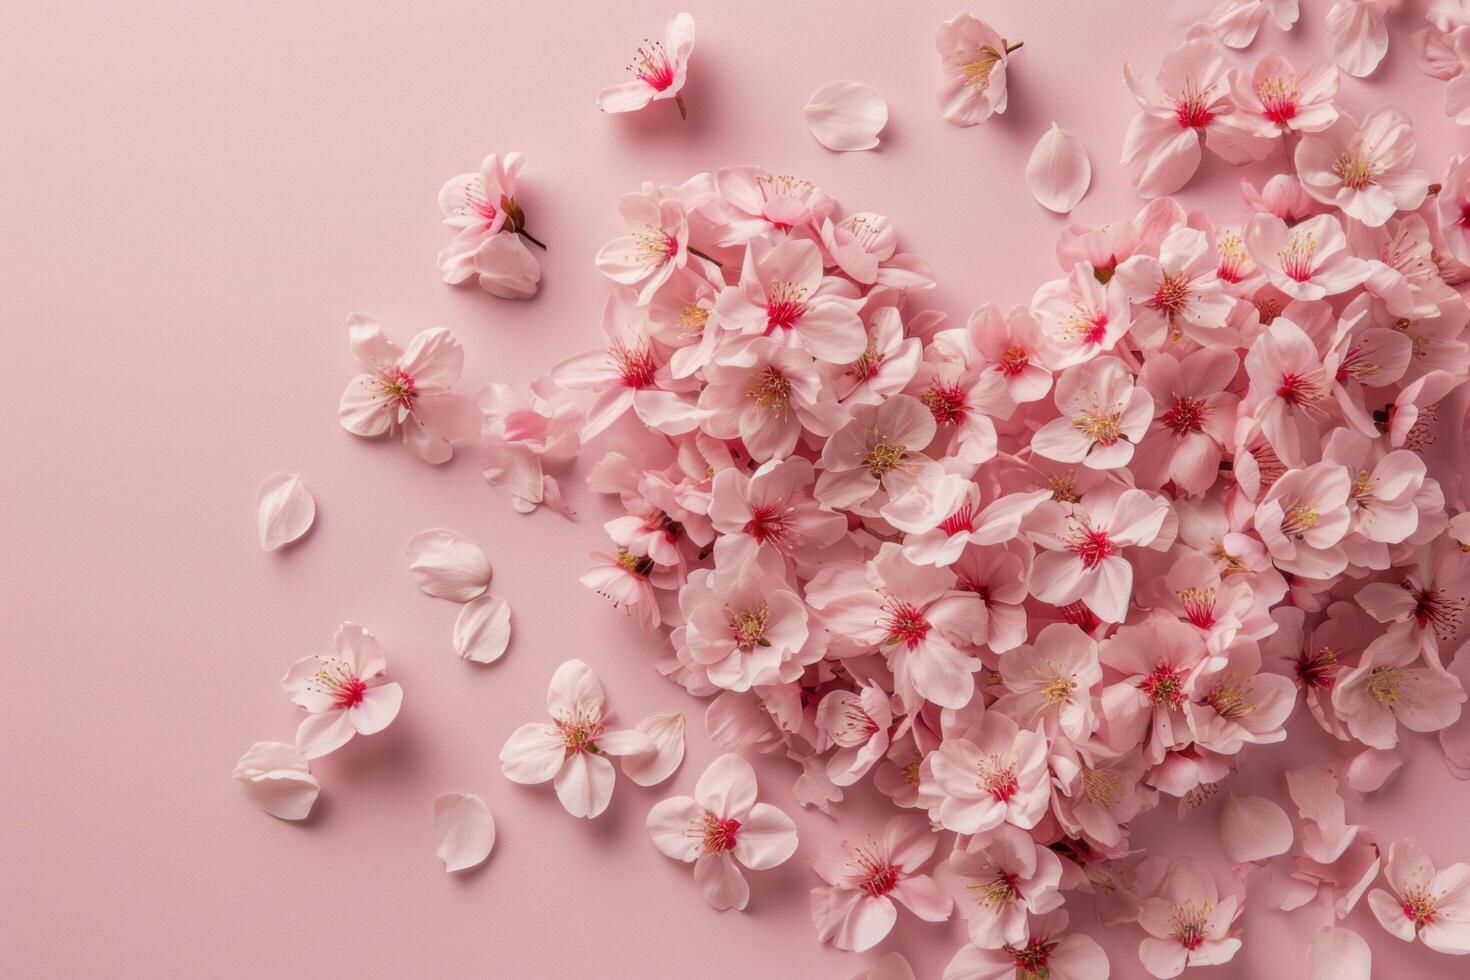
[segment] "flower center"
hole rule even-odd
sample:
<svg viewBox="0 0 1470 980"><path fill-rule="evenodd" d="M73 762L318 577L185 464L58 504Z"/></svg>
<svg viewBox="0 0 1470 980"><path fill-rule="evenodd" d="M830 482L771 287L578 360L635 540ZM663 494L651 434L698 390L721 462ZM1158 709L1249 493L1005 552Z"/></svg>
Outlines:
<svg viewBox="0 0 1470 980"><path fill-rule="evenodd" d="M907 449L901 445L891 445L881 438L872 448L864 459L864 463L873 477L880 479L888 472L901 464L907 455Z"/></svg>
<svg viewBox="0 0 1470 980"><path fill-rule="evenodd" d="M749 653L757 646L770 647L771 643L764 636L770 611L767 603L762 602L757 608L739 611L727 611L727 621L737 648L742 652Z"/></svg>
<svg viewBox="0 0 1470 980"><path fill-rule="evenodd" d="M1029 349L1019 344L1011 344L1003 352L997 363L998 368L1005 377L1013 378L1020 374L1029 364Z"/></svg>
<svg viewBox="0 0 1470 980"><path fill-rule="evenodd" d="M1064 334L1085 347L1100 345L1106 337L1106 329L1109 321L1106 313L1078 308L1061 322L1061 329Z"/></svg>
<svg viewBox="0 0 1470 980"><path fill-rule="evenodd" d="M939 528L944 531L947 536L953 536L960 533L967 533L974 530L973 519L975 515L975 504L967 502L952 514L947 517L939 524Z"/></svg>
<svg viewBox="0 0 1470 980"><path fill-rule="evenodd" d="M1206 939L1205 928L1208 917L1214 908L1209 902L1197 903L1191 898L1182 903L1171 905L1168 915L1168 920L1172 936L1187 950L1193 951L1199 948Z"/></svg>
<svg viewBox="0 0 1470 980"><path fill-rule="evenodd" d="M979 904L988 909L998 911L1015 902L1019 898L1018 880L1015 875L999 871L992 881L967 886L967 890L974 893Z"/></svg>
<svg viewBox="0 0 1470 980"><path fill-rule="evenodd" d="M1305 282L1313 276L1315 269L1313 258L1317 248L1314 231L1294 231L1283 248L1278 254L1283 272L1292 279L1298 282Z"/></svg>
<svg viewBox="0 0 1470 980"><path fill-rule="evenodd" d="M734 848L741 822L732 818L722 819L707 810L703 818L703 849L705 853L717 855Z"/></svg>
<svg viewBox="0 0 1470 980"><path fill-rule="evenodd" d="M1175 100L1176 119L1180 128L1193 129L1201 129L1213 119L1214 114L1207 105L1203 93L1190 91Z"/></svg>
<svg viewBox="0 0 1470 980"><path fill-rule="evenodd" d="M1215 684L1204 701L1222 718L1233 721L1254 713L1255 705L1251 703L1250 696L1252 689L1249 680L1233 674L1225 677Z"/></svg>
<svg viewBox="0 0 1470 980"><path fill-rule="evenodd" d="M848 232L858 244L866 250L873 244L879 233L879 227L862 215L852 215L840 222L838 226Z"/></svg>
<svg viewBox="0 0 1470 980"><path fill-rule="evenodd" d="M1303 688L1326 691L1332 688L1341 665L1336 651L1327 646L1323 646L1314 653L1304 650L1298 657L1295 668L1297 680Z"/></svg>
<svg viewBox="0 0 1470 980"><path fill-rule="evenodd" d="M1190 298L1192 294L1191 281L1188 277L1166 272L1155 293L1147 305L1171 319L1183 313L1187 307Z"/></svg>
<svg viewBox="0 0 1470 980"><path fill-rule="evenodd" d="M809 295L809 289L787 281L776 281L771 284L767 291L767 333L779 328L789 328L794 326L806 312L806 301Z"/></svg>
<svg viewBox="0 0 1470 980"><path fill-rule="evenodd" d="M1332 165L1331 172L1340 179L1344 186L1351 190L1361 191L1376 183L1378 171L1374 164L1358 149L1349 149L1338 156Z"/></svg>
<svg viewBox="0 0 1470 980"><path fill-rule="evenodd" d="M1072 427L1081 432L1098 445L1106 447L1116 444L1121 437L1120 416L1115 413L1099 413L1083 412L1072 419Z"/></svg>
<svg viewBox="0 0 1470 980"><path fill-rule="evenodd" d="M760 408L764 408L773 416L780 419L786 419L793 392L792 382L775 368L767 365L755 378L746 395Z"/></svg>
<svg viewBox="0 0 1470 980"><path fill-rule="evenodd" d="M1155 668L1140 684L1140 688L1154 705L1163 707L1169 711L1179 710L1186 698L1184 687L1184 671L1175 669L1165 662L1159 661Z"/></svg>
<svg viewBox="0 0 1470 980"><path fill-rule="evenodd" d="M895 597L888 597L883 604L888 616L881 623L887 631L883 646L902 644L911 651L926 638L931 626L921 610L913 604Z"/></svg>
<svg viewBox="0 0 1470 980"><path fill-rule="evenodd" d="M1110 539L1106 529L1095 529L1085 522L1074 518L1074 526L1069 530L1066 542L1067 548L1079 556L1085 569L1092 569L1117 553L1117 547Z"/></svg>
<svg viewBox="0 0 1470 980"><path fill-rule="evenodd" d="M920 781L920 774L921 762L916 760L905 765L901 770L901 779L903 783L917 786Z"/></svg>
<svg viewBox="0 0 1470 980"><path fill-rule="evenodd" d="M1045 703L1050 706L1054 705L1071 703L1078 684L1071 676L1054 675L1045 685L1040 688L1040 693Z"/></svg>
<svg viewBox="0 0 1470 980"><path fill-rule="evenodd" d="M1078 626L1086 632L1090 633L1101 625L1101 619L1080 599L1059 608L1064 621Z"/></svg>
<svg viewBox="0 0 1470 980"><path fill-rule="evenodd" d="M1427 890L1419 887L1410 887L1404 892L1402 908L1404 915L1418 926L1432 924L1436 918L1436 907L1434 899L1428 894Z"/></svg>
<svg viewBox="0 0 1470 980"><path fill-rule="evenodd" d="M596 751L595 740L602 732L602 726L598 723L578 717L568 721L556 720L556 724L564 739L565 751L568 756L583 751Z"/></svg>
<svg viewBox="0 0 1470 980"><path fill-rule="evenodd" d="M626 387L637 389L649 388L654 385L657 368L650 350L646 345L639 345L631 348L617 342L609 352L621 376L622 382Z"/></svg>
<svg viewBox="0 0 1470 980"><path fill-rule="evenodd" d="M1068 471L1051 475L1047 480L1047 486L1051 491L1052 495L1051 499L1056 502L1072 504L1080 502L1081 497L1076 485L1075 471L1069 470Z"/></svg>
<svg viewBox="0 0 1470 980"><path fill-rule="evenodd" d="M710 313L709 309L690 302L684 306L675 322L675 326L680 328L682 335L686 337L702 337Z"/></svg>
<svg viewBox="0 0 1470 980"><path fill-rule="evenodd" d="M637 49L633 62L627 67L636 77L658 91L662 92L670 87L674 80L674 70L661 43L645 41L645 44Z"/></svg>
<svg viewBox="0 0 1470 980"><path fill-rule="evenodd" d="M1122 783L1120 777L1110 772L1084 767L1082 773L1082 786L1086 799L1110 811L1120 800L1122 795Z"/></svg>
<svg viewBox="0 0 1470 980"><path fill-rule="evenodd" d="M1383 708L1388 709L1399 699L1406 672L1394 667L1385 665L1372 668L1370 672L1367 686L1370 696Z"/></svg>
<svg viewBox="0 0 1470 980"><path fill-rule="evenodd" d="M1240 283L1245 277L1245 269L1249 256L1240 236L1232 231L1222 234L1217 243L1217 251L1220 259L1217 269L1217 275L1221 280L1234 284Z"/></svg>
<svg viewBox="0 0 1470 980"><path fill-rule="evenodd" d="M1320 520L1320 514L1316 507L1306 504L1297 504L1287 508L1283 516L1280 527L1281 533L1288 537L1301 537L1307 531L1316 526Z"/></svg>
<svg viewBox="0 0 1470 980"><path fill-rule="evenodd" d="M1202 430L1208 406L1203 400L1187 395L1175 393L1173 403L1160 418L1164 425L1178 437Z"/></svg>
<svg viewBox="0 0 1470 980"><path fill-rule="evenodd" d="M1300 372L1292 371L1282 373L1281 382L1276 394L1290 407L1307 409L1312 407L1326 397L1324 389L1315 372Z"/></svg>
<svg viewBox="0 0 1470 980"><path fill-rule="evenodd" d="M345 662L335 657L321 659L321 666L314 676L317 691L332 696L332 709L347 709L362 703L367 686L365 682L354 674Z"/></svg>
<svg viewBox="0 0 1470 980"><path fill-rule="evenodd" d="M1210 630L1216 623L1215 609L1216 591L1213 587L1192 586L1175 592L1188 619L1194 625L1203 630Z"/></svg>
<svg viewBox="0 0 1470 980"><path fill-rule="evenodd" d="M1043 939L1032 937L1024 948L1007 944L1003 947L1006 954L1012 957L1016 980L1048 980L1052 975L1048 965L1050 952L1059 944L1055 942L1047 942Z"/></svg>
<svg viewBox="0 0 1470 980"><path fill-rule="evenodd" d="M647 556L638 555L625 548L619 547L617 561L618 565L632 574L645 579L655 566L653 560Z"/></svg>
<svg viewBox="0 0 1470 980"><path fill-rule="evenodd" d="M869 379L876 376L882 363L885 359L886 355L876 350L874 344L870 341L866 349L848 368L846 373L861 380Z"/></svg>
<svg viewBox="0 0 1470 980"><path fill-rule="evenodd" d="M1008 763L995 756L984 758L980 763L977 782L980 789L990 794L994 801L1004 803L1009 801L1019 789L1018 779L1013 767Z"/></svg>
<svg viewBox="0 0 1470 980"><path fill-rule="evenodd" d="M640 231L635 232L633 236L639 257L646 261L664 261L677 252L677 239L660 228L646 223Z"/></svg>
<svg viewBox="0 0 1470 980"><path fill-rule="evenodd" d="M751 508L751 515L743 530L759 543L769 543L778 548L785 549L789 544L790 523L792 512L792 507L771 503L764 503Z"/></svg>
<svg viewBox="0 0 1470 980"><path fill-rule="evenodd" d="M1377 363L1370 359L1377 349L1365 338L1359 340L1349 347L1338 367L1335 376L1337 381L1341 382L1351 379L1360 381L1378 374L1381 369Z"/></svg>
<svg viewBox="0 0 1470 980"><path fill-rule="evenodd" d="M1262 105L1265 117L1284 128L1297 113L1298 85L1294 75L1291 79L1281 78L1268 78L1257 81L1254 86L1254 93Z"/></svg>
<svg viewBox="0 0 1470 980"><path fill-rule="evenodd" d="M410 412L418 392L414 378L400 368L396 366L378 377L378 383L385 399L390 406L396 406L403 415Z"/></svg>
<svg viewBox="0 0 1470 980"><path fill-rule="evenodd" d="M1461 625L1466 602L1463 597L1456 598L1448 595L1440 588L1416 589L1410 581L1406 585L1415 600L1414 617L1420 628L1430 628L1441 638L1448 639L1456 636Z"/></svg>
<svg viewBox="0 0 1470 980"><path fill-rule="evenodd" d="M992 46L986 45L981 48L977 58L961 65L961 70L965 78L965 83L981 92L987 91L990 82L990 77L996 64L1000 61L1002 55Z"/></svg>
<svg viewBox="0 0 1470 980"><path fill-rule="evenodd" d="M957 383L945 386L936 380L922 395L921 400L930 410L937 424L951 424L960 423L965 420L968 408L967 396Z"/></svg>

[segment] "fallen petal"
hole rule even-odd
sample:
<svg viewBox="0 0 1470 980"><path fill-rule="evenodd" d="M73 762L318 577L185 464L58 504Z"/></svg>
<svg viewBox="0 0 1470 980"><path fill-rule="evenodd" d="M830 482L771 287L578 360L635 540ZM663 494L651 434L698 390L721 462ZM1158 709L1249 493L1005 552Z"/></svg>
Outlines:
<svg viewBox="0 0 1470 980"><path fill-rule="evenodd" d="M434 804L434 823L436 842L436 854L444 863L446 872L453 872L475 867L487 858L494 844L495 834L494 820L487 806L481 798L473 794L448 793L437 797Z"/></svg>
<svg viewBox="0 0 1470 980"><path fill-rule="evenodd" d="M1079 203L1090 185L1091 169L1086 150L1078 138L1054 124L1040 139L1029 158L1025 173L1026 184L1034 198L1044 207L1058 213L1068 213Z"/></svg>
<svg viewBox="0 0 1470 980"><path fill-rule="evenodd" d="M421 589L429 595L457 602L466 602L486 592L492 573L490 563L480 548L455 532L444 529L432 529L413 536L404 549L410 561L410 569Z"/></svg>
<svg viewBox="0 0 1470 980"><path fill-rule="evenodd" d="M266 551L273 551L301 537L312 525L316 511L314 499L305 486L299 474L276 472L260 484L257 494L258 526L261 547Z"/></svg>
<svg viewBox="0 0 1470 980"><path fill-rule="evenodd" d="M814 92L804 110L809 128L816 140L829 150L850 151L871 149L879 144L878 135L888 121L888 107L880 95L869 86L853 81L837 81L822 86Z"/></svg>
<svg viewBox="0 0 1470 980"><path fill-rule="evenodd" d="M1403 761L1396 751L1370 748L1364 750L1351 760L1346 773L1346 779L1349 786L1360 793L1374 792L1383 786L1388 780L1403 765Z"/></svg>
<svg viewBox="0 0 1470 980"><path fill-rule="evenodd" d="M456 651L463 659L481 663L493 663L505 653L510 637L510 608L506 599L486 594L467 602L461 610L454 626L453 643Z"/></svg>
<svg viewBox="0 0 1470 980"><path fill-rule="evenodd" d="M266 741L256 743L238 760L233 776L253 804L273 816L286 820L301 820L307 817L320 791L320 783L309 773L309 764L305 753L294 744Z"/></svg>
<svg viewBox="0 0 1470 980"><path fill-rule="evenodd" d="M1260 861L1286 852L1291 846L1294 837L1290 818L1280 806L1265 798L1253 796L1239 798L1230 793L1222 809L1220 820L1220 833L1225 852L1234 862Z"/></svg>
<svg viewBox="0 0 1470 980"><path fill-rule="evenodd" d="M667 779L679 767L685 753L684 720L682 712L651 716L638 723L636 730L649 736L655 744L655 751L626 757L621 760L624 773L639 786L653 786Z"/></svg>
<svg viewBox="0 0 1470 980"><path fill-rule="evenodd" d="M1324 927L1317 933L1308 949L1305 971L1306 980L1369 980L1371 969L1371 951L1366 941L1356 933L1344 928Z"/></svg>

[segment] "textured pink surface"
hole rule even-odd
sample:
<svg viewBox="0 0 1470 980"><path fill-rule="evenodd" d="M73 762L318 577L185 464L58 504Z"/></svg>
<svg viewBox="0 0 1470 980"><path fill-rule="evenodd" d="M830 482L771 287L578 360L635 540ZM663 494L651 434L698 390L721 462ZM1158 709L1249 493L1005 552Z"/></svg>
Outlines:
<svg viewBox="0 0 1470 980"><path fill-rule="evenodd" d="M789 764L761 761L762 795L796 816L805 843L795 861L754 878L750 912L720 915L703 905L685 868L658 855L641 826L653 800L688 790L716 751L704 738L699 704L652 672L653 639L576 583L587 549L601 545L604 505L568 480L581 520L516 515L481 482L472 451L435 470L393 444L356 441L336 423L336 399L353 371L342 325L353 308L375 315L402 341L424 326L449 325L468 348L464 391L491 380L521 384L592 341L606 285L590 264L597 246L620 230L614 199L646 177L672 183L695 171L743 161L807 175L851 205L891 214L905 243L940 274L933 304L959 316L981 301L1022 302L1053 272L1052 243L1064 221L1033 204L1021 181L1028 151L1052 118L1082 138L1092 153L1095 187L1072 217L1091 224L1131 214L1138 204L1115 161L1131 106L1120 64L1155 65L1170 41L1154 3L989 1L975 11L1027 46L1012 65L1010 111L973 130L953 129L934 110L933 29L957 3L688 3L700 26L683 124L666 104L626 118L599 115L592 98L672 9L663 3L425 2L409 5L142 2L17 4L1 9L0 200L8 263L0 287L7 354L3 692L6 745L0 957L10 975L843 976L894 948L932 977L962 942L962 923L928 927L906 916L883 948L859 957L817 946L807 912L807 849L837 832L833 822L794 803ZM599 672L623 722L671 708L690 713L688 760L671 782L648 791L620 779L609 813L591 824L566 817L548 788L516 788L500 775L495 753L515 725L541 716L547 677L569 655ZM252 740L289 738L298 718L276 681L292 659L324 649L342 619L362 621L380 636L407 697L397 724L316 764L324 796L308 826L281 824L250 807L228 775ZM528 154L523 202L531 229L549 245L540 297L514 304L439 283L437 188L493 149ZM512 601L516 634L506 658L487 669L457 662L449 643L457 607L423 596L406 573L402 542L426 526L454 527L482 543L496 565L492 590ZM1463 818L1470 788L1448 776L1431 741L1413 737L1399 781L1348 814L1387 841L1411 834L1442 864L1468 857ZM1440 115L1440 87L1415 70L1404 37L1422 5L1410 2L1375 79L1344 79L1340 103L1352 112L1398 102L1418 124L1421 162L1434 174L1466 138ZM818 84L847 76L875 86L893 115L878 152L836 156L809 138L799 109ZM433 855L432 798L445 790L482 794L497 817L498 848L482 870L447 879ZM302 470L321 507L316 528L293 549L264 555L255 542L253 491L276 469ZM1296 976L1315 921L1249 907L1242 953L1215 978ZM1385 936L1362 907L1348 921L1374 943L1376 976L1446 977L1462 964ZM1241 790L1279 793L1279 765L1325 761L1329 751L1303 714L1287 744L1253 754ZM1136 838L1167 854L1215 849L1214 806L1180 826L1165 806L1140 823ZM1248 56L1279 49L1299 65L1322 59L1322 2L1303 0L1303 22L1285 39L1268 28ZM1270 174L1281 157L1239 172L1210 157L1180 200L1191 206L1234 202L1239 177ZM1133 927L1102 932L1082 914L1073 920L1102 939L1117 977L1141 976ZM888 812L853 793L848 818Z"/></svg>

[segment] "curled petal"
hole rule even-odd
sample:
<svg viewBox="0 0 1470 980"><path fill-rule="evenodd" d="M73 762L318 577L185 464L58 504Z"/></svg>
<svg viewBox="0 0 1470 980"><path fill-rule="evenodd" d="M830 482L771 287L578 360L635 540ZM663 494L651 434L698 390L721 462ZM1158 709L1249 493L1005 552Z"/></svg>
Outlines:
<svg viewBox="0 0 1470 980"><path fill-rule="evenodd" d="M1252 796L1238 798L1232 793L1227 799L1221 812L1220 829L1222 843L1228 856L1235 862L1261 861L1286 852L1292 846L1293 832L1290 819L1281 807L1268 799Z"/></svg>
<svg viewBox="0 0 1470 980"><path fill-rule="evenodd" d="M854 81L836 81L822 86L814 92L804 110L809 128L818 142L829 149L839 151L867 150L879 145L878 135L888 121L888 107L880 95L869 86Z"/></svg>
<svg viewBox="0 0 1470 980"><path fill-rule="evenodd" d="M421 589L429 595L457 602L467 602L484 593L491 578L491 566L483 551L477 546L455 532L444 529L432 529L413 536L405 547L405 553L410 560L410 569Z"/></svg>
<svg viewBox="0 0 1470 980"><path fill-rule="evenodd" d="M507 600L486 593L463 605L454 627L453 638L454 649L463 659L481 663L493 663L505 653L510 637L510 608Z"/></svg>
<svg viewBox="0 0 1470 980"><path fill-rule="evenodd" d="M258 526L260 543L263 550L272 551L300 538L312 525L316 512L314 499L305 486L299 474L279 472L271 475L260 486L257 493Z"/></svg>
<svg viewBox="0 0 1470 980"><path fill-rule="evenodd" d="M1063 214L1070 212L1081 200L1090 185L1091 169L1086 151L1079 139L1053 123L1050 129L1040 138L1029 159L1025 173L1026 184L1034 198L1045 208Z"/></svg>
<svg viewBox="0 0 1470 980"><path fill-rule="evenodd" d="M666 780L678 767L682 761L685 752L684 717L681 712L647 717L639 722L636 729L650 737L654 744L654 751L637 755L625 756L622 760L623 772L635 783L641 786L653 786Z"/></svg>
<svg viewBox="0 0 1470 980"><path fill-rule="evenodd" d="M446 872L453 872L474 867L483 862L491 852L495 837L495 824L488 807L481 798L473 794L448 793L437 797L434 804L436 854L444 863Z"/></svg>
<svg viewBox="0 0 1470 980"><path fill-rule="evenodd" d="M250 801L269 814L284 820L301 820L307 817L320 791L320 784L310 773L306 753L293 744L266 741L256 743L240 758L232 776L241 786Z"/></svg>

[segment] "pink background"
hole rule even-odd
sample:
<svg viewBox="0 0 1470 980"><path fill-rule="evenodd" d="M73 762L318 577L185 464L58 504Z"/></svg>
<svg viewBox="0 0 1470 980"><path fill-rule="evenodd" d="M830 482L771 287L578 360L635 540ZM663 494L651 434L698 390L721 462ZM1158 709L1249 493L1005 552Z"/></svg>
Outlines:
<svg viewBox="0 0 1470 980"><path fill-rule="evenodd" d="M564 355L592 346L604 285L590 260L619 227L614 198L645 178L674 183L693 172L746 161L811 177L846 204L887 213L942 280L931 303L959 317L980 301L1021 302L1055 270L1051 245L1062 224L1025 194L1021 174L1033 142L1054 118L1090 147L1095 185L1073 217L1090 224L1131 215L1138 204L1115 162L1131 108L1120 65L1154 66L1172 41L1153 1L970 4L1024 48L1013 64L1009 113L972 130L950 127L936 113L933 30L959 2L687 3L699 25L685 124L663 103L633 117L601 116L592 99L674 8L666 4L438 0L411 4L7 1L0 10L0 230L7 262L0 289L6 353L3 643L4 823L0 961L9 976L84 974L844 977L893 948L933 977L961 943L962 925L923 926L905 914L886 945L860 957L817 946L807 912L808 854L839 825L793 801L789 763L759 761L763 795L796 816L804 847L786 867L755 876L749 912L718 914L701 903L688 869L658 855L641 826L652 801L690 788L717 751L704 737L700 705L652 671L657 642L576 582L609 508L568 479L581 519L517 515L481 481L472 450L436 470L396 446L353 439L336 422L336 401L352 370L342 325L352 309L374 314L400 342L426 326L449 325L467 346L466 392L492 380L524 384ZM609 813L590 824L564 815L549 788L516 788L500 776L496 753L516 724L541 717L549 673L572 655L598 670L623 721L674 708L690 714L687 763L667 785L646 791L620 779ZM291 660L323 649L344 618L377 631L408 694L396 725L318 763L324 794L307 826L280 823L250 807L228 776L252 740L289 739L298 718L276 681ZM519 304L439 283L437 188L493 150L527 153L524 205L531 229L548 244L541 296ZM488 669L458 662L449 644L456 607L417 592L400 550L417 530L453 527L483 543L496 568L492 590L513 603L515 635L509 655ZM1413 834L1442 862L1470 858L1462 828L1470 790L1447 775L1431 742L1415 738L1401 779L1348 814L1390 839ZM1417 74L1405 39L1422 6L1411 1L1376 79L1344 82L1341 103L1355 112L1396 101L1419 125L1421 163L1436 173L1465 137L1440 116L1441 86ZM889 100L892 120L878 152L832 155L809 138L799 109L819 84L844 77L871 83ZM445 790L481 793L498 818L498 847L483 870L448 878L432 854L431 799ZM253 499L259 481L276 469L302 470L320 505L317 526L295 549L264 555L255 542ZM1205 974L1223 978L1295 976L1315 919L1251 909L1236 962ZM1390 939L1361 908L1349 922L1373 941L1379 977L1445 977L1465 964ZM1141 821L1136 836L1166 853L1216 849L1213 806L1181 826L1168 807ZM1301 727L1287 745L1253 755L1243 790L1280 793L1279 766L1327 760L1330 747ZM1267 29L1249 56L1276 47L1301 64L1322 58L1322 0L1302 0L1303 22L1287 38ZM1235 171L1208 158L1184 202L1234 212L1239 179L1280 165ZM1073 921L1103 938L1118 978L1141 976L1133 927L1102 933L1084 906ZM841 826L874 826L887 811L855 792Z"/></svg>

